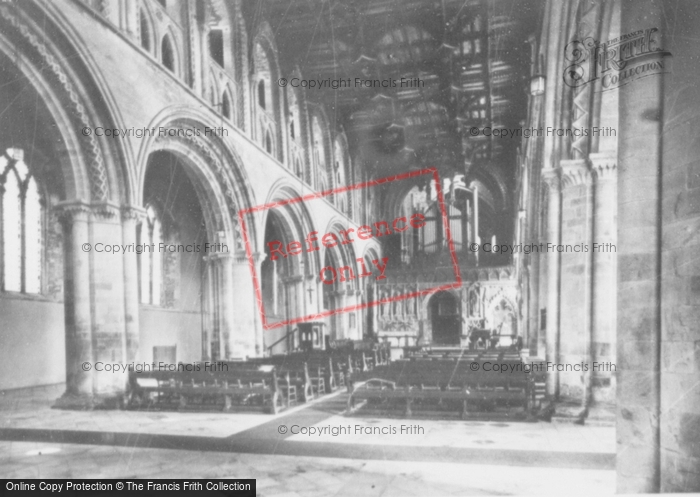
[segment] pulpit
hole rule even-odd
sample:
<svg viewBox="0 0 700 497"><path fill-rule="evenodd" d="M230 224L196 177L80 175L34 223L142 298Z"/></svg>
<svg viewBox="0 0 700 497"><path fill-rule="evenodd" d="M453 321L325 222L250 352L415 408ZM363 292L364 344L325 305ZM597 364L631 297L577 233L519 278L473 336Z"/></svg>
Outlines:
<svg viewBox="0 0 700 497"><path fill-rule="evenodd" d="M323 322L315 322L298 323L298 328L299 348L306 351L311 350L323 350L325 347L325 342L323 330L325 323Z"/></svg>

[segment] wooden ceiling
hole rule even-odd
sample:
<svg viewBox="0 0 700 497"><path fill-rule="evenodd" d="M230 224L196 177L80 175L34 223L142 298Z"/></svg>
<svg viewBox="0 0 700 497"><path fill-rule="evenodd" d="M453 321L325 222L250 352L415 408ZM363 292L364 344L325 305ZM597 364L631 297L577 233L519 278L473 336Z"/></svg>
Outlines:
<svg viewBox="0 0 700 497"><path fill-rule="evenodd" d="M472 135L472 127L519 127L527 118L527 91L531 67L531 49L528 38L540 30L544 0L265 0L246 3L249 20L265 16L276 36L282 73L288 76L297 65L306 79L351 79L350 88L307 90L308 100L323 103L330 119L348 133L354 160L360 160L373 174L381 176L415 168L437 166L442 174L466 173L503 190L512 186L519 140ZM397 87L381 88L354 87L355 78L397 81ZM401 77L421 79L422 85L400 87Z"/></svg>

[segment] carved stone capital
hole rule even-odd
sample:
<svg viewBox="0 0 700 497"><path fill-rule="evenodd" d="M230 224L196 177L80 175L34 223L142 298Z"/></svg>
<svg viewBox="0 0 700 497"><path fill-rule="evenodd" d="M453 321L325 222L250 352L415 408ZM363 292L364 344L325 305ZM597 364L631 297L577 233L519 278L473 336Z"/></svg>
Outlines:
<svg viewBox="0 0 700 497"><path fill-rule="evenodd" d="M203 260L207 262L218 263L224 264L234 260L234 254L226 252L219 252L209 255L203 257Z"/></svg>
<svg viewBox="0 0 700 497"><path fill-rule="evenodd" d="M561 180L559 172L559 169L551 168L542 170L541 176L544 184L545 184L550 195L558 193L561 191Z"/></svg>
<svg viewBox="0 0 700 497"><path fill-rule="evenodd" d="M92 204L92 215L103 220L119 218L120 214L120 208L118 205L108 202L102 202L100 203Z"/></svg>
<svg viewBox="0 0 700 497"><path fill-rule="evenodd" d="M572 160L562 160L560 163L562 188L565 189L571 187L591 184L592 180L591 170L590 170L587 159L576 159Z"/></svg>
<svg viewBox="0 0 700 497"><path fill-rule="evenodd" d="M69 223L75 221L88 221L90 215L92 211L90 204L80 201L64 201L56 204L53 210L56 214L59 220L64 223Z"/></svg>
<svg viewBox="0 0 700 497"><path fill-rule="evenodd" d="M135 221L133 222L138 223L146 218L146 213L145 209L139 207L133 206L122 206L121 211L122 221Z"/></svg>
<svg viewBox="0 0 700 497"><path fill-rule="evenodd" d="M248 254L244 251L239 250L232 253L233 259L234 264L239 265L243 265L247 266L249 263ZM260 264L267 257L267 253L255 253L251 255L256 266Z"/></svg>
<svg viewBox="0 0 700 497"><path fill-rule="evenodd" d="M591 169L596 182L609 181L617 181L617 151L605 151L607 152L593 153L588 156L591 164Z"/></svg>

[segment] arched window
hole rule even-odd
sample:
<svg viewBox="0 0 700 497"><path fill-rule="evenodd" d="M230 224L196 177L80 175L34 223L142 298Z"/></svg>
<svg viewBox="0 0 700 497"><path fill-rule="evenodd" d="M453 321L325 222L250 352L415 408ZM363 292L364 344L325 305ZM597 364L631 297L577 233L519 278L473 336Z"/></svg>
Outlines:
<svg viewBox="0 0 700 497"><path fill-rule="evenodd" d="M173 47L169 35L164 35L161 46L162 64L173 73L175 72L175 60Z"/></svg>
<svg viewBox="0 0 700 497"><path fill-rule="evenodd" d="M2 290L29 293L40 293L43 261L43 212L41 195L37 184L23 160L23 152L18 149L9 149L6 155L0 156L0 202L2 206L2 216L0 220L2 233L2 245L0 245Z"/></svg>
<svg viewBox="0 0 700 497"><path fill-rule="evenodd" d="M265 85L265 81L264 80L260 80L258 84L258 103L261 108L264 109L266 108Z"/></svg>
<svg viewBox="0 0 700 497"><path fill-rule="evenodd" d="M143 10L140 10L140 39L141 47L147 51L151 52L151 35L149 23L146 14Z"/></svg>
<svg viewBox="0 0 700 497"><path fill-rule="evenodd" d="M317 185L324 184L324 185L329 181L333 182L333 176L326 169L326 150L325 148L323 127L320 119L318 116L314 116L312 122L312 131L314 143L313 146L313 152L314 170L317 177Z"/></svg>
<svg viewBox="0 0 700 497"><path fill-rule="evenodd" d="M294 164L294 172L297 177L301 178L303 177L303 173L302 164L298 157L297 159L296 157Z"/></svg>
<svg viewBox="0 0 700 497"><path fill-rule="evenodd" d="M266 133L265 138L265 148L268 153L272 155L273 153L272 137L270 132L269 129Z"/></svg>
<svg viewBox="0 0 700 497"><path fill-rule="evenodd" d="M295 141L300 133L301 129L298 120L300 115L296 92L295 93L294 89L289 89L288 93L289 117L289 134L292 141Z"/></svg>
<svg viewBox="0 0 700 497"><path fill-rule="evenodd" d="M162 240L162 228L156 212L153 206L149 205L146 210L146 219L141 223L139 231L139 244L144 244L148 246L139 257L140 275L140 299L142 304L160 305L161 301L162 271L162 261L160 253L159 246Z"/></svg>
<svg viewBox="0 0 700 497"><path fill-rule="evenodd" d="M228 96L227 92L224 92L222 99L222 114L225 118L230 119L231 119L231 107L230 100Z"/></svg>
<svg viewBox="0 0 700 497"><path fill-rule="evenodd" d="M211 29L209 33L209 49L211 58L216 62L219 66L224 67L224 52L223 31L220 29Z"/></svg>

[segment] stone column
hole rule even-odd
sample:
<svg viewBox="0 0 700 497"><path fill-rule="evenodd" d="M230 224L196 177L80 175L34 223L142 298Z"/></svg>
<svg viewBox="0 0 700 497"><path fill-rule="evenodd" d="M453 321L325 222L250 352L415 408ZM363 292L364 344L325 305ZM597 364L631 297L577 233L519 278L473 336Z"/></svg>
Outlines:
<svg viewBox="0 0 700 497"><path fill-rule="evenodd" d="M284 283L287 289L287 296L288 300L287 305L288 313L285 317L285 320L295 319L303 316L304 298L304 278L302 274L298 274L284 278ZM286 342L288 352L293 350L295 338L289 333L298 325L286 325L284 334L288 334Z"/></svg>
<svg viewBox="0 0 700 497"><path fill-rule="evenodd" d="M125 299L123 255L106 247L123 245L120 209L110 204L92 205L90 233L93 246L92 257L93 269L91 273L92 284L91 301L93 316L93 357L95 362L112 363L126 363L127 359L125 318L126 314ZM118 374L99 371L95 373L93 386L95 395L110 397L123 394L126 389L128 381L128 373Z"/></svg>
<svg viewBox="0 0 700 497"><path fill-rule="evenodd" d="M232 300L233 304L233 314L235 318L235 331L233 335L232 346L233 354L237 357L261 357L264 353L264 334L260 313L260 308L257 298L247 255L241 250L233 254L232 265L232 279L234 288ZM258 279L258 288L260 284L261 266L265 254L257 253L253 255L255 267L255 273Z"/></svg>
<svg viewBox="0 0 700 497"><path fill-rule="evenodd" d="M546 338L546 361L554 363L558 362L559 342L559 302L560 280L560 254L555 251L548 251L546 259L547 269L547 297ZM560 179L558 170L552 169L543 170L543 181L547 186L548 190L547 221L547 242L554 244L559 244L561 235L561 210ZM556 400L558 393L558 375L557 370L547 372L546 383L546 392L551 400Z"/></svg>
<svg viewBox="0 0 700 497"><path fill-rule="evenodd" d="M92 320L90 294L91 290L90 275L90 257L89 216L90 210L89 205L79 202L60 204L56 208L63 223L66 240L65 274L66 278L65 301L66 357L66 391L62 398L58 400L56 407L69 407L81 405L89 407L92 403L94 369L92 343Z"/></svg>
<svg viewBox="0 0 700 497"><path fill-rule="evenodd" d="M662 76L655 75L634 80L619 87L618 192L618 252L617 335L617 493L656 493L660 491L660 413L661 285L661 206L662 138L665 134L662 124L664 89ZM643 27L658 27L664 31L667 25L662 12L666 10L661 2L650 0L621 0L621 33L632 33ZM675 146L680 150L692 144L693 140L685 132ZM668 32L656 32L658 47L667 48L663 41ZM673 97L672 108L677 105L677 97L683 93L680 87L668 94ZM678 401L682 399L683 391L678 391ZM680 476L676 469L674 477Z"/></svg>
<svg viewBox="0 0 700 497"><path fill-rule="evenodd" d="M125 306L125 339L126 357L128 362L136 360L139 346L140 327L139 304L139 281L137 255L135 251L123 253ZM145 210L134 207L123 207L122 212L122 237L124 246L135 246L137 238L136 233L138 223L145 217Z"/></svg>
<svg viewBox="0 0 700 497"><path fill-rule="evenodd" d="M218 253L210 256L216 267L218 286L214 289L218 294L218 328L220 333L222 358L229 359L234 357L239 358L246 356L238 353L238 348L235 342L236 331L234 327L235 318L234 309L233 266L233 255L229 253Z"/></svg>
<svg viewBox="0 0 700 497"><path fill-rule="evenodd" d="M569 365L579 364L590 367L576 371L559 374L559 391L560 399L574 402L585 408L588 404L590 376L591 312L592 267L590 253L593 223L592 179L588 161L584 159L561 160L562 199L561 232L561 244L564 248L560 256L560 309L559 362ZM563 414L576 416L583 413L577 407L573 407L571 412Z"/></svg>
<svg viewBox="0 0 700 497"><path fill-rule="evenodd" d="M338 313L331 316L331 318L335 324L336 336L330 339L341 339L348 338L347 335L346 313ZM335 305L333 310L338 310L344 308L346 305L346 298L347 292L343 290L339 290L334 293Z"/></svg>
<svg viewBox="0 0 700 497"><path fill-rule="evenodd" d="M224 342L220 327L221 321L219 317L220 309L219 301L221 296L218 290L219 284L220 273L217 259L211 256L204 256L203 261L205 266L206 276L206 281L204 305L202 310L206 327L203 338L207 343L203 346L204 355L207 360L219 360L225 357L225 353Z"/></svg>
<svg viewBox="0 0 700 497"><path fill-rule="evenodd" d="M541 354L543 350L541 346L543 339L540 332L539 317L540 312L539 295L539 284L540 272L539 268L540 254L536 252L529 255L528 266L527 290L529 294L528 299L528 319L526 325L528 329L529 343L524 343L524 346L530 348L530 355L537 356ZM532 237L529 242L538 243Z"/></svg>
<svg viewBox="0 0 700 497"><path fill-rule="evenodd" d="M593 259L593 295L591 340L592 344L592 361L598 363L615 363L615 349L616 303L612 296L617 294L616 262L617 258L617 228L616 224L617 202L617 151L590 154L589 158L591 163L595 184L594 230L592 251ZM614 402L615 386L615 373L598 367L596 371L592 372L591 400L596 401Z"/></svg>

